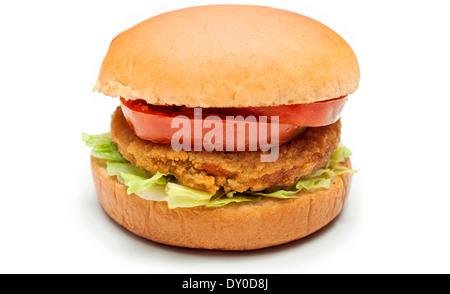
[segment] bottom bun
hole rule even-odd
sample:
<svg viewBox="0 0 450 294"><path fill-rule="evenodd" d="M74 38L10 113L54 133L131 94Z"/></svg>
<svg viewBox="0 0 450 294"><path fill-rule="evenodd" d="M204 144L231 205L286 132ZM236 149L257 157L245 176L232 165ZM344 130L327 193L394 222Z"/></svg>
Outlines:
<svg viewBox="0 0 450 294"><path fill-rule="evenodd" d="M255 202L232 203L222 207L209 208L204 206L191 208L181 208L169 209L167 203L145 200L134 194L127 194L127 187L106 173L106 160L91 157L92 171L99 201L108 215L118 223L133 233L142 237L156 242L175 246L195 248L223 250L251 250L283 244L305 237L325 226L341 212L350 187L351 173L345 173L333 179L330 188L311 191L302 191L300 197L289 199L275 199L266 197L259 201ZM350 159L342 164L351 169Z"/></svg>

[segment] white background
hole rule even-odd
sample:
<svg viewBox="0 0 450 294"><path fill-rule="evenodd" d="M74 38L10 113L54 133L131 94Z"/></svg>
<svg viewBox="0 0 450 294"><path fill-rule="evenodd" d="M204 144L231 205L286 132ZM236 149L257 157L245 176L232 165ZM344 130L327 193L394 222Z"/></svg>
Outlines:
<svg viewBox="0 0 450 294"><path fill-rule="evenodd" d="M343 114L342 141L353 150L353 166L360 170L354 177L351 192L343 212L332 224L308 238L283 246L249 252L222 252L184 249L157 244L137 237L118 226L105 214L97 200L90 172L89 150L81 141L81 132L96 134L109 130L110 117L119 100L92 92L101 63L111 41L118 33L147 18L169 10L211 3L207 1L2 1L0 5L1 164L0 217L0 273L450 273L450 251L450 176L449 143L450 69L449 6L443 1L221 1L215 3L261 4L291 10L319 20L332 28L347 40L357 54L361 70L360 89L350 97Z"/></svg>

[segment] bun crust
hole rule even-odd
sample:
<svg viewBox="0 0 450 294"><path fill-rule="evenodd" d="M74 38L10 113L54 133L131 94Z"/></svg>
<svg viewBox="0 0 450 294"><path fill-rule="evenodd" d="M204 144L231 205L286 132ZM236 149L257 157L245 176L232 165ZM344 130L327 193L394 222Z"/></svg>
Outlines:
<svg viewBox="0 0 450 294"><path fill-rule="evenodd" d="M350 46L336 33L326 26L306 16L283 10L260 6L232 5L208 5L177 10L153 17L121 33L113 40L105 57L94 89L111 97L121 96L130 99L145 99L149 104L164 105L185 105L189 107L232 107L265 106L308 103L340 97L353 93L358 87L360 75L358 61Z"/></svg>
<svg viewBox="0 0 450 294"><path fill-rule="evenodd" d="M107 174L105 160L91 157L92 172L99 201L108 215L118 223L130 231L144 238L160 243L176 246L206 249L229 250L249 250L263 248L282 244L305 237L325 226L341 212L350 187L351 175L347 173L339 176L334 179L329 189L302 192L304 196L293 199L274 199L266 198L257 202L236 203L217 208L198 207L169 209L166 202L156 202L143 199L134 194L128 195L126 186ZM349 159L343 165L351 167Z"/></svg>

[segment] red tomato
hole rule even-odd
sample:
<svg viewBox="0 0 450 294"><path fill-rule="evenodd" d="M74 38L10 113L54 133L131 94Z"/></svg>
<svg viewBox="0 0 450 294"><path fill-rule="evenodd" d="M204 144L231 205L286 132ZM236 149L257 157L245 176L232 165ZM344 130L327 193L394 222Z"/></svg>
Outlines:
<svg viewBox="0 0 450 294"><path fill-rule="evenodd" d="M340 117L344 106L349 97L345 96L339 98L305 104L299 104L263 107L231 108L224 108L216 109L217 112L222 113L227 113L231 114L235 113L243 115L268 116L279 116L279 122L301 126L312 127L322 126L331 124L337 121Z"/></svg>
<svg viewBox="0 0 450 294"><path fill-rule="evenodd" d="M202 111L201 119L196 118L193 108L170 106L157 106L148 104L143 100L127 100L121 98L122 110L126 120L137 136L143 139L158 143L171 144L174 149L173 138L185 147L191 146L182 150L233 151L247 151L266 150L271 147L289 142L303 132L307 127L282 122L278 123L278 131L272 127L270 115L267 122L261 121L258 116L249 117L236 109L231 117L212 108L205 109L195 108ZM233 118L241 114L246 121L227 121L227 117ZM188 125L188 131L180 135L184 125Z"/></svg>

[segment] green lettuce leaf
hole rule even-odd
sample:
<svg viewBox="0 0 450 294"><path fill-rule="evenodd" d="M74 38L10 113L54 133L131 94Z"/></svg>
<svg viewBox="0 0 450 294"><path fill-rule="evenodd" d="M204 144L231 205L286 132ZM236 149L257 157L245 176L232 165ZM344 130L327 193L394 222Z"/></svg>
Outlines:
<svg viewBox="0 0 450 294"><path fill-rule="evenodd" d="M294 198L298 197L297 192L298 191L292 191L280 189L281 190L279 190L272 192L266 192L262 191L254 192L245 192L245 195L257 196L261 196L274 198L285 199L290 198Z"/></svg>
<svg viewBox="0 0 450 294"><path fill-rule="evenodd" d="M106 133L98 135L90 135L83 133L82 135L82 139L88 147L92 147L91 153L93 157L100 158L120 162L128 162L119 152L116 145L113 142L109 134L110 133Z"/></svg>
<svg viewBox="0 0 450 294"><path fill-rule="evenodd" d="M124 184L128 186L127 193L130 194L137 192L146 190L156 185L164 185L168 184L169 180L164 174L157 172L156 174L149 178L142 177L134 174L127 173L121 172L120 176Z"/></svg>
<svg viewBox="0 0 450 294"><path fill-rule="evenodd" d="M325 167L326 168L330 167L334 167L339 163L343 162L344 160L352 155L352 153L349 149L345 147L341 144L339 144L335 152L333 153Z"/></svg>
<svg viewBox="0 0 450 294"><path fill-rule="evenodd" d="M197 206L206 205L214 195L205 191L198 190L178 184L170 182L168 182L166 186L166 192L167 196L166 199L168 203L169 208L184 207L192 207Z"/></svg>
<svg viewBox="0 0 450 294"><path fill-rule="evenodd" d="M147 171L134 166L128 162L123 162L107 161L107 171L110 176L119 176L122 174L121 173L134 175L139 177L149 179L147 178L153 177L151 173Z"/></svg>
<svg viewBox="0 0 450 294"><path fill-rule="evenodd" d="M152 193L160 195L161 193L165 191L165 185L170 181L171 177L158 172L154 175L153 175L147 171L138 168L128 163L107 161L107 169L108 175L113 176L117 176L120 182L124 184L128 187L127 192L129 194L135 193L144 198L148 200ZM161 197L157 197L157 198L162 200ZM154 187L158 185L162 187ZM150 200L156 200L155 198Z"/></svg>
<svg viewBox="0 0 450 294"><path fill-rule="evenodd" d="M90 135L83 133L82 135L82 139L88 147L92 147L92 151L91 154L95 157L107 160L107 173L111 176L117 176L118 180L128 187L127 192L129 194L135 193L146 199L153 200L162 200L165 196L165 185L167 184L171 177L158 172L157 174L153 175L149 172L134 166L125 159L123 157L119 152L108 133L97 135ZM161 187L155 187L159 185Z"/></svg>
<svg viewBox="0 0 450 294"><path fill-rule="evenodd" d="M258 201L262 198L257 196L252 196L238 195L240 196L226 197L219 197L211 200L205 205L208 207L220 207L229 204L233 202L237 203L249 201Z"/></svg>

